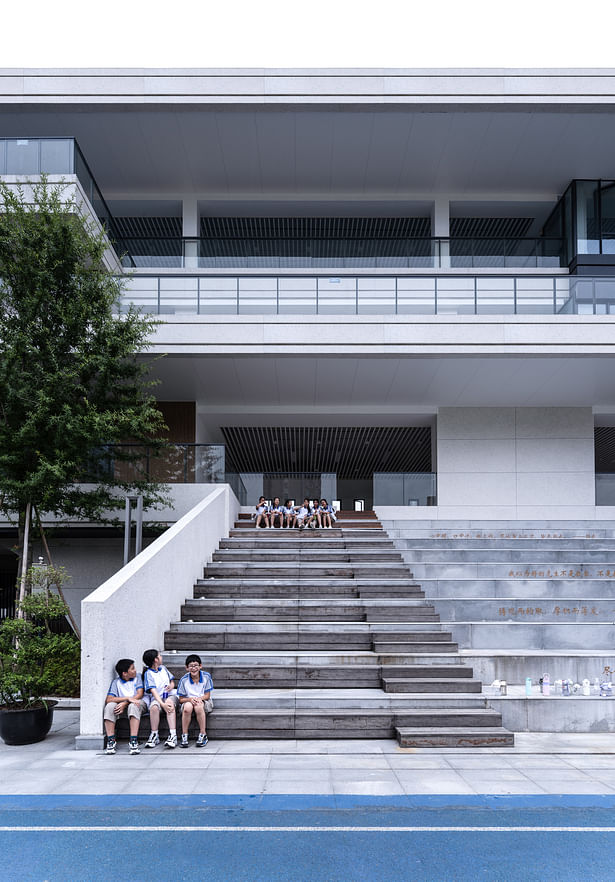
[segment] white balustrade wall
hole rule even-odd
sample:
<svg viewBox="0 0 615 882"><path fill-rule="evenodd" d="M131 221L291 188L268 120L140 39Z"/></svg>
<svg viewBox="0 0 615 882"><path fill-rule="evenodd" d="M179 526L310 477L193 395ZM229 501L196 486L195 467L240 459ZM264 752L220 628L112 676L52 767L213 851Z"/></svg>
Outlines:
<svg viewBox="0 0 615 882"><path fill-rule="evenodd" d="M211 560L221 538L227 537L240 507L228 485L219 485L135 558L82 601L81 717L80 734L76 739L77 749L95 749L103 747L102 712L106 691L112 678L116 661L121 658L133 658L140 671L142 653L149 648L162 648L164 633L172 620L179 618L181 604L191 595L195 579L202 577L204 565Z"/></svg>

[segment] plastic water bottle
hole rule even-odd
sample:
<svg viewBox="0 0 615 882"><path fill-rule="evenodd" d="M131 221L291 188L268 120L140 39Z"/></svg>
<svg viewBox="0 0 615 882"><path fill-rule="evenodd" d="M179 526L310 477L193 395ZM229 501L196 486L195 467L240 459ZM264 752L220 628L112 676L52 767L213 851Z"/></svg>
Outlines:
<svg viewBox="0 0 615 882"><path fill-rule="evenodd" d="M590 695L590 683L589 679L585 678L582 682L582 693L585 697Z"/></svg>
<svg viewBox="0 0 615 882"><path fill-rule="evenodd" d="M543 695L548 696L550 695L551 687L550 681L550 677L549 673L544 673L543 676L543 688L542 686Z"/></svg>
<svg viewBox="0 0 615 882"><path fill-rule="evenodd" d="M163 702L166 701L169 695L169 692L165 690L162 694L162 698Z"/></svg>
<svg viewBox="0 0 615 882"><path fill-rule="evenodd" d="M595 677L593 683L593 692L597 695L600 691L600 681L598 677Z"/></svg>
<svg viewBox="0 0 615 882"><path fill-rule="evenodd" d="M528 676L525 680L525 693L526 697L531 697L532 693L532 678Z"/></svg>
<svg viewBox="0 0 615 882"><path fill-rule="evenodd" d="M571 681L568 679L563 679L562 684L562 695L567 696L571 695L570 694L570 687Z"/></svg>

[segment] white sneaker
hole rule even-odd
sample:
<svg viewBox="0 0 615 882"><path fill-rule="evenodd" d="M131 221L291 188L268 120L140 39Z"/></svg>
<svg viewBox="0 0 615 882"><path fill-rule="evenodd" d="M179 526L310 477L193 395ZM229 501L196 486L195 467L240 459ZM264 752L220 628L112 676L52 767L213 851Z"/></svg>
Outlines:
<svg viewBox="0 0 615 882"><path fill-rule="evenodd" d="M165 743L165 747L172 749L176 747L178 742L176 734L170 734L167 739Z"/></svg>
<svg viewBox="0 0 615 882"><path fill-rule="evenodd" d="M197 739L196 746L197 747L199 748L204 747L208 744L208 738L206 734L204 733L200 733Z"/></svg>
<svg viewBox="0 0 615 882"><path fill-rule="evenodd" d="M145 744L145 748L154 748L161 743L157 732L152 732L149 737Z"/></svg>

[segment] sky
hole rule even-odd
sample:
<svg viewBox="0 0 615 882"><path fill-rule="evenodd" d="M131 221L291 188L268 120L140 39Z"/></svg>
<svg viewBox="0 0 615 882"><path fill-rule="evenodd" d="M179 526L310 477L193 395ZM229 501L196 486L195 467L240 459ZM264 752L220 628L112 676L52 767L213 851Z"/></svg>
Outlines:
<svg viewBox="0 0 615 882"><path fill-rule="evenodd" d="M322 68L377 67L396 68L516 68L523 67L562 68L615 67L614 31L615 3L611 0L511 0L507 3L482 0L405 0L294 0L216 0L215 4L204 0L102 0L11 0L5 0L1 14L0 68L77 67Z"/></svg>

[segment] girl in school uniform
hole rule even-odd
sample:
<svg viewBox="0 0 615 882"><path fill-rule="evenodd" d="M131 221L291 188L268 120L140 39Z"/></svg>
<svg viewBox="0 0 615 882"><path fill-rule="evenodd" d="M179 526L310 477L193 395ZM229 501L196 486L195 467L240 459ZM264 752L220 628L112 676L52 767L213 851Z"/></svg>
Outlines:
<svg viewBox="0 0 615 882"><path fill-rule="evenodd" d="M296 522L297 516L297 511L294 505L291 505L291 500L287 498L284 508L284 516L285 524L286 528L294 528Z"/></svg>
<svg viewBox="0 0 615 882"><path fill-rule="evenodd" d="M256 518L255 526L258 527L261 525L261 521L263 521L265 527L269 527L269 517L268 517L266 501L264 496L260 496L258 503L255 507L255 513L252 518Z"/></svg>
<svg viewBox="0 0 615 882"><path fill-rule="evenodd" d="M280 503L279 497L275 497L272 504L269 508L269 525L271 528L275 527L276 519L279 523L279 527L282 528L284 524L284 509Z"/></svg>

